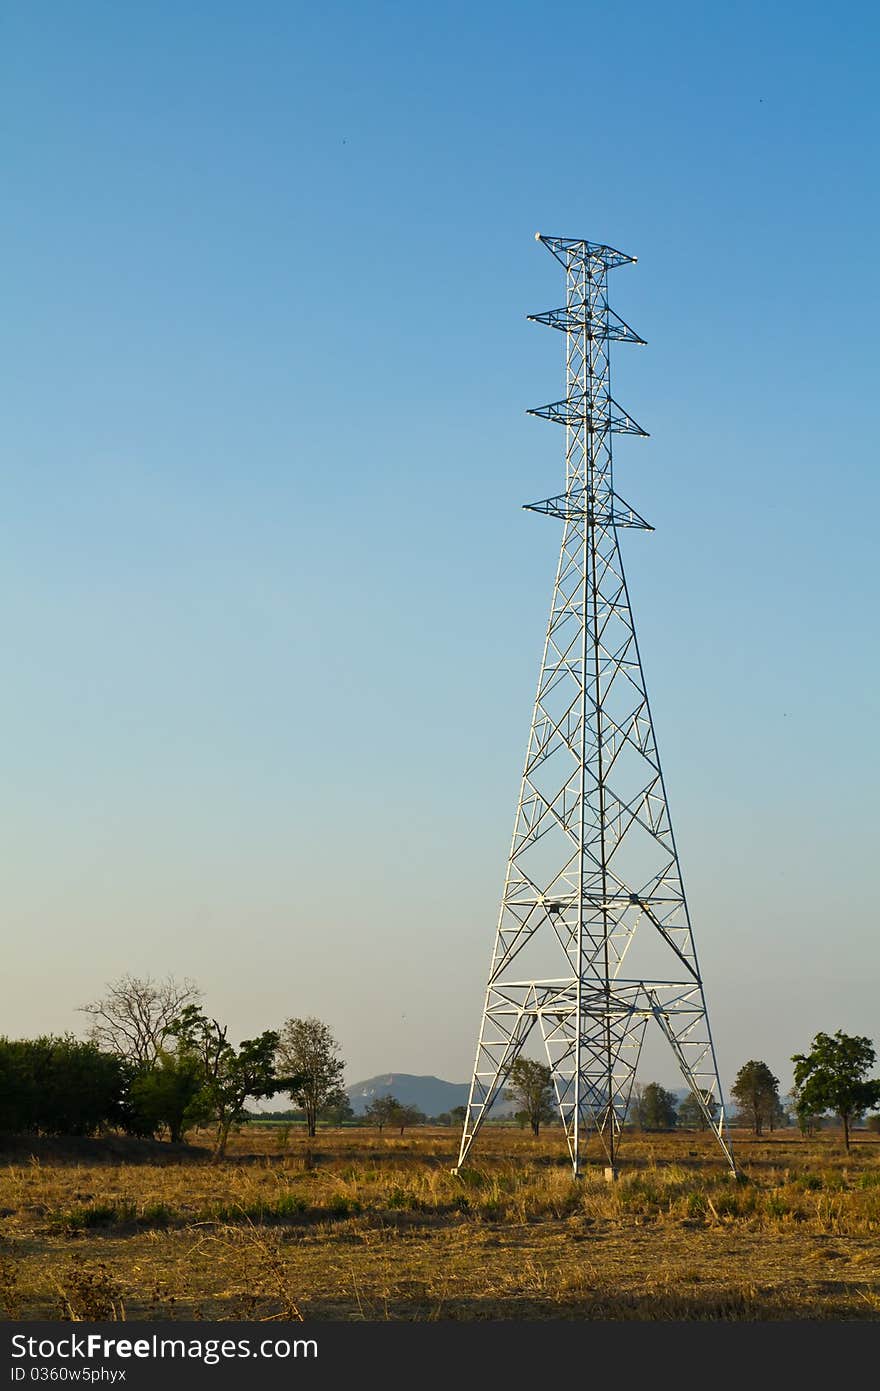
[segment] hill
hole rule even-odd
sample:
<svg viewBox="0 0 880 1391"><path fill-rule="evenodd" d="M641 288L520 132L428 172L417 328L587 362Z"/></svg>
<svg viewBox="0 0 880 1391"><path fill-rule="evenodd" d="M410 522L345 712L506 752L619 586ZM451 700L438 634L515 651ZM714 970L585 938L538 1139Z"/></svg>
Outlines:
<svg viewBox="0 0 880 1391"><path fill-rule="evenodd" d="M403 1104L415 1106L429 1117L450 1111L453 1107L467 1105L469 1084L447 1082L432 1075L420 1076L403 1073L388 1073L357 1082L346 1089L352 1107L356 1114L362 1114L371 1101L378 1097L391 1095Z"/></svg>
<svg viewBox="0 0 880 1391"><path fill-rule="evenodd" d="M354 1083L346 1089L349 1100L356 1115L362 1114L375 1097L391 1095L403 1104L416 1107L429 1117L448 1112L454 1107L467 1105L470 1084L449 1082L432 1075L423 1076L404 1073L387 1073ZM502 1097L496 1101L491 1113L494 1117L510 1115L516 1109L513 1103L506 1101ZM677 1103L681 1103L688 1094L686 1087L670 1087Z"/></svg>

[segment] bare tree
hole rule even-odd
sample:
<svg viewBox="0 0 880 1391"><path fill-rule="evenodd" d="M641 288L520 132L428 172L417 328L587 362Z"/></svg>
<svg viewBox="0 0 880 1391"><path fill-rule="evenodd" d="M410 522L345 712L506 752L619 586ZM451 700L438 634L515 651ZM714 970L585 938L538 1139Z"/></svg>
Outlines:
<svg viewBox="0 0 880 1391"><path fill-rule="evenodd" d="M106 994L99 1000L81 1007L80 1011L90 1016L89 1038L101 1048L119 1055L141 1066L155 1062L169 1027L188 1005L199 1003L203 993L194 981L188 978L178 982L171 975L160 981L126 974L107 986Z"/></svg>

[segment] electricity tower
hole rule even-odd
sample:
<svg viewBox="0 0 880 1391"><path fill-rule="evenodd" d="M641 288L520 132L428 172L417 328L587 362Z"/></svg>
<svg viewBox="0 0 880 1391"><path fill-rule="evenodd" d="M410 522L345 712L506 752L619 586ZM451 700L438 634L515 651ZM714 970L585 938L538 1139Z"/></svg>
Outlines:
<svg viewBox="0 0 880 1391"><path fill-rule="evenodd" d="M607 274L636 259L607 246L536 234L565 270L565 307L528 317L565 334L566 398L528 413L565 426L565 490L528 508L563 522L561 549L458 1162L463 1165L475 1137L536 1025L543 1043L575 1175L580 1174L585 1141L597 1132L613 1178L619 1139L648 1022L655 1020L729 1165L734 1168L711 1034L619 546L619 528L653 528L613 490L612 436L647 434L612 398L609 344L645 342L608 306Z"/></svg>

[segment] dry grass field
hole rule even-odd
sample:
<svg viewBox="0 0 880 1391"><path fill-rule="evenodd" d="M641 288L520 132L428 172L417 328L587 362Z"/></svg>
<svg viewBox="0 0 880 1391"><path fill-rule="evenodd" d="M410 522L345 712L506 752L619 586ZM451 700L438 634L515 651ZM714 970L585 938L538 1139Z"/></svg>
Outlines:
<svg viewBox="0 0 880 1391"><path fill-rule="evenodd" d="M234 1138L227 1161L212 1166L205 1149L132 1141L10 1142L0 1155L0 1316L10 1318L417 1320L512 1318L743 1320L880 1319L880 1137L859 1132L849 1157L833 1134L806 1139L789 1130L760 1139L735 1134L741 1180L728 1176L708 1137L691 1134L626 1136L620 1180L606 1184L597 1151L595 1175L573 1183L556 1128L537 1139L515 1128L486 1128L466 1175L452 1176L456 1133L442 1129L413 1130L401 1137L357 1129L322 1132L310 1145L302 1133L254 1126Z"/></svg>

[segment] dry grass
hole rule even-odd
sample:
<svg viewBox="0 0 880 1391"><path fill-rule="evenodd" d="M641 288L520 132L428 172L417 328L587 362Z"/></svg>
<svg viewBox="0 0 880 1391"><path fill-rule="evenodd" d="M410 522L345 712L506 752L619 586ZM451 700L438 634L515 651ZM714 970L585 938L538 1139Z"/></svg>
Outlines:
<svg viewBox="0 0 880 1391"><path fill-rule="evenodd" d="M206 1151L133 1144L21 1145L0 1171L0 1316L34 1318L478 1319L482 1318L761 1319L880 1317L880 1139L860 1134L850 1157L835 1137L777 1133L763 1140L736 1136L741 1181L731 1179L706 1136L628 1137L620 1182L606 1185L597 1153L595 1174L573 1183L555 1130L535 1140L515 1129L487 1129L470 1168L458 1178L450 1173L456 1136L449 1130L416 1130L399 1139L361 1130L327 1131L312 1142L256 1127L235 1138L227 1162L211 1166Z"/></svg>

